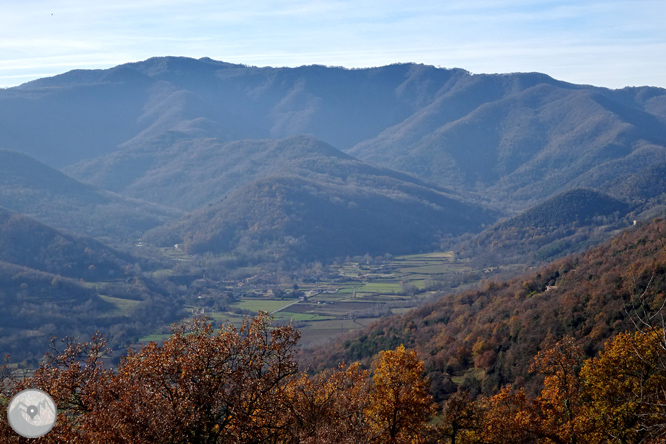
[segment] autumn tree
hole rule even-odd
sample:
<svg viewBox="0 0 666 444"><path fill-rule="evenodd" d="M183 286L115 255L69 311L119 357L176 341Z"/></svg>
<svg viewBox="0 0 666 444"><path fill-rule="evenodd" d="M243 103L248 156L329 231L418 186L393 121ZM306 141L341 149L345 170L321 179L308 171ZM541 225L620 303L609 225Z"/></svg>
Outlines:
<svg viewBox="0 0 666 444"><path fill-rule="evenodd" d="M40 439L43 443L217 443L238 442L247 443L276 442L284 435L286 426L282 409L287 382L297 369L293 354L293 348L300 334L290 326L271 328L269 316L265 313L244 322L240 329L228 324L216 329L207 321L200 319L175 327L173 335L162 345L151 343L129 353L120 363L116 371L107 370L100 364L105 348L104 340L96 335L91 342L78 343L71 340L62 352L56 353L30 377L17 383L14 388L15 392L27 387L39 388L50 393L60 410L58 421L52 432Z"/></svg>
<svg viewBox="0 0 666 444"><path fill-rule="evenodd" d="M538 429L540 425L536 414L534 402L529 400L523 390L507 386L495 395L487 399L483 397L477 401L477 410L483 413L479 432L471 436L462 443L505 444L521 443L526 444L539 443Z"/></svg>
<svg viewBox="0 0 666 444"><path fill-rule="evenodd" d="M240 329L228 324L215 331L211 324L200 320L188 325L179 326L171 337L160 347L153 343L136 352L130 352L120 365L110 390L112 411L107 421L121 439L127 442L135 442L138 436L148 442L181 443L269 442L281 435L285 427L281 408L288 379L298 371L292 351L300 334L290 326L271 328L269 315L261 313L256 317L245 321Z"/></svg>
<svg viewBox="0 0 666 444"><path fill-rule="evenodd" d="M100 404L101 397L108 386L111 376L111 372L103 368L102 359L107 350L105 339L100 335L94 335L89 342L80 342L70 338L65 338L59 341L52 339L50 349L40 366L31 377L20 378L15 375L5 375L7 399L22 390L30 388L38 388L49 393L58 407L58 419L52 431L48 435L29 442L42 443L90 443L107 442L104 433L91 426L91 420L104 411L104 406ZM15 434L5 422L6 416L3 411L2 429L3 443L21 443L29 441Z"/></svg>
<svg viewBox="0 0 666 444"><path fill-rule="evenodd" d="M418 359L415 351L408 351L401 345L394 350L385 351L381 352L379 362L373 376L374 387L370 396L370 403L367 412L373 442L380 443L405 443L420 442L428 420L436 408L429 391L428 380L423 376L424 372L423 362Z"/></svg>
<svg viewBox="0 0 666 444"><path fill-rule="evenodd" d="M530 367L531 372L545 375L544 387L540 395L534 399L529 399L523 389L515 389L510 386L505 387L497 394L487 399L481 398L477 403L477 411L483 412L479 433L472 435L478 439L467 442L481 442L485 444L534 443L547 443L564 444L587 443L590 427L583 404L582 393L582 385L579 374L584 355L572 338L566 338L552 346L538 353L534 358Z"/></svg>
<svg viewBox="0 0 666 444"><path fill-rule="evenodd" d="M2 381L7 390L0 395L0 403L4 408L12 395L25 388L38 388L50 393L59 408L58 421L50 433L33 442L39 443L132 444L265 443L283 444L334 443L343 444L410 443L425 442L432 428L427 424L436 408L428 392L429 384L424 375L424 366L413 351L407 351L403 345L392 351L382 352L373 377L357 363L317 375L298 374L293 350L300 334L290 325L274 327L267 313L261 313L254 318L245 320L239 328L229 324L216 328L204 318L175 326L172 335L161 345L153 342L128 352L114 370L103 365L107 352L105 339L98 334L85 343L66 338L58 348L56 340L42 365L30 377L13 380L5 372ZM0 434L3 443L22 443L27 441L13 433L4 418L0 422Z"/></svg>
<svg viewBox="0 0 666 444"><path fill-rule="evenodd" d="M539 434L557 443L567 443L571 444L588 442L585 437L589 430L589 426L582 407L580 371L584 358L584 353L571 337L566 337L553 346L541 352L534 359L529 371L545 374L544 388L541 394L536 400L536 410L540 427Z"/></svg>
<svg viewBox="0 0 666 444"><path fill-rule="evenodd" d="M607 342L604 349L599 356L586 362L581 372L586 384L586 395L589 400L587 405L589 418L595 425L594 442L649 443L665 442L666 434L666 370L663 365L666 352L663 347L665 330L659 331L622 333L612 340Z"/></svg>
<svg viewBox="0 0 666 444"><path fill-rule="evenodd" d="M289 384L285 410L288 414L289 442L305 444L325 443L348 444L367 443L369 439L368 422L365 413L370 403L368 395L371 386L368 373L357 363L348 366L341 364L335 372L326 372L313 376L303 374Z"/></svg>
<svg viewBox="0 0 666 444"><path fill-rule="evenodd" d="M441 419L433 434L439 442L444 442L452 444L458 444L475 441L481 430L482 423L485 413L482 403L478 402L473 397L469 391L460 389L446 401Z"/></svg>

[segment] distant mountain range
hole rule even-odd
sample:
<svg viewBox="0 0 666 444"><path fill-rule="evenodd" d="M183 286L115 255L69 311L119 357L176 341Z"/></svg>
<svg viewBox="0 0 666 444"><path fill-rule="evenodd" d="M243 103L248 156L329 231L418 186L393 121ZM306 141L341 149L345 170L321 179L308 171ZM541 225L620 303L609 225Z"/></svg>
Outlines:
<svg viewBox="0 0 666 444"><path fill-rule="evenodd" d="M122 276L126 266L135 262L129 255L118 252L91 238L71 235L63 233L23 215L10 212L0 207L0 261L31 268L40 271L73 278L77 278L85 276L89 278L107 279L111 276Z"/></svg>
<svg viewBox="0 0 666 444"><path fill-rule="evenodd" d="M614 91L596 87L566 84L538 74L515 74L495 76L466 76L454 85L442 90L438 98L403 122L386 130L376 137L357 144L349 152L360 158L405 171L439 184L477 190L492 195L501 201L513 203L533 203L569 188L582 186L603 189L656 163L663 163L666 159L666 90L655 88L630 88Z"/></svg>
<svg viewBox="0 0 666 444"><path fill-rule="evenodd" d="M188 211L197 209L222 199L231 192L259 178L282 174L314 174L316 166L325 162L337 166L346 160L348 165L359 165L363 164L329 145L311 137L303 136L277 140L266 139L223 142L214 138L197 138L170 130L160 138L144 144L123 149L111 155L79 163L64 170L70 174L88 183L137 198L142 198ZM386 169L383 174L390 174L407 181L418 182L413 177ZM323 166L319 165L319 174L327 174Z"/></svg>
<svg viewBox="0 0 666 444"><path fill-rule="evenodd" d="M441 236L479 230L496 219L498 213L452 192L421 181L410 176L353 159L315 139L300 137L274 142L265 142L262 154L280 151L272 163L277 169L275 174L259 178L232 191L221 200L172 223L151 230L145 237L148 241L162 245L183 243L187 251L195 253L235 251L242 247L262 252L268 256L294 255L309 259L343 257L349 255L404 253L436 249ZM293 148L310 147L317 155L292 154ZM240 184L253 175L249 171Z"/></svg>
<svg viewBox="0 0 666 444"><path fill-rule="evenodd" d="M619 229L625 228L633 223L633 211L636 207L597 191L577 188L559 194L517 215L499 222L455 247L463 255L486 264L511 263L525 263L550 260L600 242Z"/></svg>
<svg viewBox="0 0 666 444"><path fill-rule="evenodd" d="M308 257L353 254L357 252L410 252L434 247L441 237L482 230L503 214L510 216L573 188L590 188L635 205L662 200L666 189L660 185L659 172L666 167L666 90L650 87L615 90L560 82L542 74L473 75L464 70L409 64L354 70L316 66L293 68L258 68L203 59L162 57L102 70L74 71L0 91L0 146L4 157L27 155L72 177L59 176L29 157L20 157L27 174L2 185L0 205L27 214L52 225L98 236L136 237L152 229L146 238L164 245L183 242L192 251L233 251L243 244ZM40 178L41 191L29 191L35 198L20 199L31 186L24 177ZM184 210L191 213L178 221Z"/></svg>
<svg viewBox="0 0 666 444"><path fill-rule="evenodd" d="M0 206L13 211L27 215L52 226L71 231L99 237L109 237L113 239L135 239L141 236L143 232L180 216L182 212L144 201L129 198L79 182L57 170L42 163L24 154L0 149Z"/></svg>

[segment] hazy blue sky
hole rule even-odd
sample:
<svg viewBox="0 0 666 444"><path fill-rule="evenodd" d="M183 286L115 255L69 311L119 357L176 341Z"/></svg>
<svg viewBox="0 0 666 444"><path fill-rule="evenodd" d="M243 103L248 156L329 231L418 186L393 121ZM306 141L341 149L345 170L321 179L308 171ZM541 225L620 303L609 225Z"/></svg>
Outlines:
<svg viewBox="0 0 666 444"><path fill-rule="evenodd" d="M356 67L376 66L398 62L418 62L444 67L460 67L476 73L538 71L566 81L612 87L647 84L666 87L666 1L662 0L552 0L414 0L410 2L393 0L246 0L110 0L24 0L2 2L0 9L0 86L8 86L77 68L105 68L158 55L204 56L223 61L261 66L294 66L316 64Z"/></svg>

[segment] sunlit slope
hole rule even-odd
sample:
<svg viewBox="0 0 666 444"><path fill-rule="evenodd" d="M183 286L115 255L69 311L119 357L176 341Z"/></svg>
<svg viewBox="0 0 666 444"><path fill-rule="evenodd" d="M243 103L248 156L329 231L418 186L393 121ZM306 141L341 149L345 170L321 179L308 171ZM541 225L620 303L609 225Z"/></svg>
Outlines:
<svg viewBox="0 0 666 444"><path fill-rule="evenodd" d="M384 318L367 328L333 344L315 349L304 358L304 364L318 368L337 365L340 361L369 360L380 350L391 349L400 344L415 348L424 360L436 395L441 396L455 391L458 384L473 390L493 394L503 383L536 388L538 383L529 372L529 362L536 353L566 335L576 337L590 356L600 349L604 341L617 332L634 328L630 316L641 300L654 310L661 306L666 285L666 221L658 220L627 229L609 241L586 252L567 257L508 281L488 282L479 290L441 296L438 300L401 316Z"/></svg>

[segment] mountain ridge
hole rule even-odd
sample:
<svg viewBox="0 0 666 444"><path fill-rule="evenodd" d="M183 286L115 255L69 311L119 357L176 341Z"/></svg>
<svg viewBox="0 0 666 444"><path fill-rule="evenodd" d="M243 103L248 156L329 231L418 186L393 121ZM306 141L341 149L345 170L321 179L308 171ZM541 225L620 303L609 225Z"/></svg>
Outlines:
<svg viewBox="0 0 666 444"><path fill-rule="evenodd" d="M666 89L650 87L611 89L567 83L539 73L473 74L461 69L445 69L419 64L397 64L374 68L350 69L314 65L291 68L254 67L202 59L163 57L125 64L106 70L74 71L0 92L0 145L26 153L59 168L145 146L174 131L199 139L215 138L221 143L252 139L280 139L306 133L362 160L407 173L438 185L490 196L501 205L519 211L570 188L589 187L607 192L616 178L632 176L652 164L666 161ZM87 129L74 131L72 122L83 124ZM39 132L29 120L39 117ZM94 104L104 104L104 120L100 111ZM66 110L59 107L63 100L70 104Z"/></svg>
<svg viewBox="0 0 666 444"><path fill-rule="evenodd" d="M159 245L184 244L185 250L194 253L210 252L225 253L238 250L241 245L255 245L250 249L279 257L295 255L301 259L330 259L340 256L370 253L376 254L412 252L436 248L439 236L476 230L496 219L498 212L458 194L436 187L404 174L378 167L342 155L306 159L292 163L291 168L257 178L235 189L221 199L173 223L149 231L143 239Z"/></svg>
<svg viewBox="0 0 666 444"><path fill-rule="evenodd" d="M145 230L161 224L180 215L180 211L123 196L82 183L22 153L0 149L0 206L31 217L44 223L64 230L101 237L108 237L123 239L140 236Z"/></svg>
<svg viewBox="0 0 666 444"><path fill-rule="evenodd" d="M139 147L129 148L93 161L81 162L64 170L72 176L99 187L165 205L191 211L215 202L242 186L260 178L284 173L310 176L314 174L330 175L342 178L363 171L375 175L385 175L397 180L435 188L454 195L461 193L431 184L411 175L357 160L324 142L310 136L301 135L280 139L261 139L224 142L213 138L205 139L189 136L179 132L168 132L164 137L169 137L168 148L161 139ZM169 184L168 188L163 188L165 183Z"/></svg>
<svg viewBox="0 0 666 444"><path fill-rule="evenodd" d="M0 92L0 144L36 157L82 181L139 199L203 215L208 205L217 206L230 195L262 178L282 175L289 194L314 202L313 196L296 193L293 176L320 182L315 195L333 191L329 200L344 199L331 188L343 176L364 177L366 191L374 181L380 187L375 196L388 194L374 178L388 174L401 181L421 180L421 186L515 214L572 188L592 188L618 198L623 185L653 165L666 163L666 89L646 87L616 90L566 83L540 73L472 74L460 69L445 69L416 64L397 64L374 68L348 69L313 65L294 68L260 68L202 59L163 57L130 63L105 70L75 71ZM629 197L633 202L659 198L643 186L641 194ZM259 214L234 204L237 215Z"/></svg>
<svg viewBox="0 0 666 444"><path fill-rule="evenodd" d="M589 357L597 354L605 340L620 332L634 329L634 310L656 312L662 304L666 281L664 272L666 264L666 220L656 219L624 230L609 240L584 252L575 254L527 271L523 275L503 281L486 281L476 289L443 295L432 302L407 313L383 318L363 330L347 334L343 340L303 352L300 364L314 371L335 367L340 362L360 361L368 365L378 352L396 347L401 344L414 349L425 362L425 368L431 382L431 393L438 399L444 399L461 387L477 394L492 395L508 384L534 392L542 390L542 382L528 371L530 362L536 353L566 336L573 337Z"/></svg>
<svg viewBox="0 0 666 444"><path fill-rule="evenodd" d="M5 262L71 278L78 278L82 276L89 278L105 278L122 276L124 267L135 262L132 257L114 250L93 239L66 234L38 222L26 216L5 210L0 206L0 260Z"/></svg>
<svg viewBox="0 0 666 444"><path fill-rule="evenodd" d="M463 256L478 264L534 263L553 260L566 254L581 251L604 240L613 233L632 224L636 213L641 211L641 207L628 204L609 195L592 189L575 188L552 197L510 218L501 220L465 241L453 247Z"/></svg>

